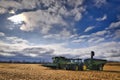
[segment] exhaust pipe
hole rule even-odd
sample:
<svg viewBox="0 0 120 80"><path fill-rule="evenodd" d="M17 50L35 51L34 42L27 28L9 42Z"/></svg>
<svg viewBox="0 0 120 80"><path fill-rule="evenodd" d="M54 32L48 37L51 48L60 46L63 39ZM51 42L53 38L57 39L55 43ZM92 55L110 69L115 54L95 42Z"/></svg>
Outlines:
<svg viewBox="0 0 120 80"><path fill-rule="evenodd" d="M93 56L95 55L94 51L91 51L91 60L93 60Z"/></svg>

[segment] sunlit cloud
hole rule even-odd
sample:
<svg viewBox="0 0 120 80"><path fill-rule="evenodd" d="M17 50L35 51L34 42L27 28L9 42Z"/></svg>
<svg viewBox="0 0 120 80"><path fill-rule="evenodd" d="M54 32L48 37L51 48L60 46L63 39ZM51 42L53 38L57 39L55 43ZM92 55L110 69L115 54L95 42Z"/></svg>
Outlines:
<svg viewBox="0 0 120 80"><path fill-rule="evenodd" d="M24 14L18 14L20 15L15 15L8 18L8 20L9 20L15 23L16 24L21 24L24 20L25 22L26 18Z"/></svg>

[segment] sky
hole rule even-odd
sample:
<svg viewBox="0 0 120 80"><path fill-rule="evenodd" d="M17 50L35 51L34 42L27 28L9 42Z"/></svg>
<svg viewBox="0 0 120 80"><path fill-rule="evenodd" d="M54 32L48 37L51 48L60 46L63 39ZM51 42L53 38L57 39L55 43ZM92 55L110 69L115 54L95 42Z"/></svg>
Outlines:
<svg viewBox="0 0 120 80"><path fill-rule="evenodd" d="M0 0L0 60L5 60L10 61L8 60L21 61L38 61L43 60L50 61L52 57L57 56L64 56L70 58L81 58L83 59L90 58L90 52L94 50L95 54L94 58L110 60L111 61L120 61L120 0Z"/></svg>

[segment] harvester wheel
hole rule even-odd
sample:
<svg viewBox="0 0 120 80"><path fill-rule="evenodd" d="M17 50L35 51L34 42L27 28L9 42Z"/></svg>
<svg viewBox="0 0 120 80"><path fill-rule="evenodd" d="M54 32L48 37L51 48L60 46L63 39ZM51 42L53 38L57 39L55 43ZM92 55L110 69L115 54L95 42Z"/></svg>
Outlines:
<svg viewBox="0 0 120 80"><path fill-rule="evenodd" d="M87 70L87 66L85 65L83 65L83 70Z"/></svg>
<svg viewBox="0 0 120 80"><path fill-rule="evenodd" d="M76 66L76 71L78 71L78 66Z"/></svg>
<svg viewBox="0 0 120 80"><path fill-rule="evenodd" d="M65 65L64 70L67 70L66 66Z"/></svg>
<svg viewBox="0 0 120 80"><path fill-rule="evenodd" d="M103 70L103 66L101 64L99 67L100 72L101 71Z"/></svg>

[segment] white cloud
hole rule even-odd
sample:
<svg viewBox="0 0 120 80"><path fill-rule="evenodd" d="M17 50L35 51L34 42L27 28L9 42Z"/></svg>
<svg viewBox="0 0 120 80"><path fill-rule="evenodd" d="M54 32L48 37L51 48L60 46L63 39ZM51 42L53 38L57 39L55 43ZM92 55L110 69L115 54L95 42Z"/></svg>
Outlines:
<svg viewBox="0 0 120 80"><path fill-rule="evenodd" d="M94 0L94 5L99 8L100 7L106 4L107 2L107 0Z"/></svg>
<svg viewBox="0 0 120 80"><path fill-rule="evenodd" d="M26 31L32 31L37 27L39 27L40 28L42 32L40 33L48 33L49 29L52 29L50 28L54 26L51 25L59 24L63 26L66 26L66 24L62 18L60 17L62 16L56 15L52 15L46 11L39 10L35 12L25 12L21 14L16 15L9 18L8 19L15 22L16 24L16 21L20 23L21 20L21 24L23 20L24 24L20 27L21 30ZM21 17L19 20L19 15ZM17 20L15 19L18 18Z"/></svg>
<svg viewBox="0 0 120 80"><path fill-rule="evenodd" d="M16 37L12 36L13 37L5 37L7 41L11 42L9 43L18 44L26 44L30 43L26 40Z"/></svg>
<svg viewBox="0 0 120 80"><path fill-rule="evenodd" d="M96 45L92 46L90 46L82 48L69 48L70 46L74 46L67 43L61 43L51 44L35 45L25 44L13 43L11 44L4 41L0 41L0 53L1 53L0 55L5 56L16 56L16 58L18 54L20 56L23 57L21 56L36 57L43 57L41 56L46 57L46 56L48 57L57 56L59 55L64 56L66 55L70 57L74 57L79 58L77 57L84 58L89 58L90 56L90 51L95 51L95 57L100 58L108 59L109 58L115 56L113 57L118 56L116 57L120 56L120 49L119 51L120 43L118 42L112 42L100 43ZM13 41L15 39L17 39L15 37L11 38L10 37L6 39ZM100 38L102 39L98 39L98 41L102 41L104 39ZM115 60L119 60L117 57ZM69 47L66 47L67 46Z"/></svg>
<svg viewBox="0 0 120 80"><path fill-rule="evenodd" d="M24 56L35 57L45 57L49 56L49 57L53 54L54 50L53 49L45 48L38 46L30 46L26 48L21 51L21 52ZM24 55L24 53L25 53L25 54Z"/></svg>
<svg viewBox="0 0 120 80"><path fill-rule="evenodd" d="M85 41L84 39L77 39L79 40L74 40L71 42L76 43L81 43Z"/></svg>
<svg viewBox="0 0 120 80"><path fill-rule="evenodd" d="M12 8L17 8L17 9L22 7L21 4L18 3L18 2L11 0L12 1L5 0L1 0L0 3L1 7L2 7L7 10L7 9L11 7Z"/></svg>
<svg viewBox="0 0 120 80"><path fill-rule="evenodd" d="M7 52L3 52L3 54L1 51L0 55L2 56L6 56L10 57L11 56L15 56L15 54L12 54L8 52L7 54Z"/></svg>
<svg viewBox="0 0 120 80"><path fill-rule="evenodd" d="M81 39L90 37L90 35L81 35L79 38Z"/></svg>
<svg viewBox="0 0 120 80"><path fill-rule="evenodd" d="M54 49L54 54L57 55L65 55L65 54L69 56L70 54L72 58L74 56L76 56L82 58L86 58L90 57L90 51L95 51L96 55L95 53L95 57L99 58L103 58L108 59L109 57L116 56L116 55L120 56L120 51L118 47L120 47L120 43L114 42L108 42L104 43L101 43L94 46L91 46L83 48L76 48L74 49L65 47L65 45L69 45L67 44L59 44L47 45L43 47L46 48L50 48ZM118 61L120 59L117 58L116 60ZM84 56L85 54L86 56L87 57Z"/></svg>
<svg viewBox="0 0 120 80"><path fill-rule="evenodd" d="M105 40L104 38L98 37L94 37L92 38L91 38L87 41L91 44L99 43Z"/></svg>
<svg viewBox="0 0 120 80"><path fill-rule="evenodd" d="M26 47L28 47L29 42L28 41L21 38L15 37L16 36L9 37L5 35L6 36L2 36L4 37L0 40L0 50L11 51L18 51Z"/></svg>
<svg viewBox="0 0 120 80"><path fill-rule="evenodd" d="M0 7L0 14L3 14L7 12L7 10L3 8Z"/></svg>
<svg viewBox="0 0 120 80"><path fill-rule="evenodd" d="M114 38L116 39L120 39L120 30L116 30Z"/></svg>
<svg viewBox="0 0 120 80"><path fill-rule="evenodd" d="M69 31L64 28L63 29L59 34L49 34L42 37L46 39L52 38L51 39L53 38L57 40L62 40L69 39L71 36L72 35L70 31Z"/></svg>
<svg viewBox="0 0 120 80"><path fill-rule="evenodd" d="M3 36L4 36L6 35L2 32L0 32L0 37Z"/></svg>
<svg viewBox="0 0 120 80"><path fill-rule="evenodd" d="M15 37L16 36L9 37L5 35L4 37L3 35L3 39L0 40L0 55L5 56L16 56L17 52L19 54L20 51L27 47L29 47L28 43L29 45L29 42L28 41L21 38Z"/></svg>
<svg viewBox="0 0 120 80"><path fill-rule="evenodd" d="M33 31L37 29L38 30L43 34L43 38L47 38L62 39L67 39L72 38L73 41L71 42L77 43L81 43L75 46L76 45L73 45L78 48L69 48L74 46L72 45L71 45L68 43L49 44L39 45L29 45L32 44L28 42L28 41L15 36L9 37L5 35L3 34L5 33L0 33L0 37L1 36L5 37L4 40L0 40L0 50L1 54L0 55L9 56L18 56L17 54L22 55L20 56L35 57L46 56L63 55L71 55L70 57L76 56L79 57L83 58L90 57L90 51L95 51L97 57L103 57L107 59L114 56L119 56L120 50L117 48L120 47L120 43L118 42L108 42L104 43L105 39L102 37L105 36L107 34L107 30L99 31L95 33L93 33L89 35L80 35L82 36L74 35L73 33L75 29L73 29L73 25L75 21L77 21L81 20L82 16L82 12L86 11L85 10L85 7L83 7L83 1L85 0L28 0L20 0L23 2L16 2L12 0L11 1L1 0L0 5L2 6L0 11L0 15L2 12L2 14L7 12L10 13L14 13L18 10L20 10L22 13L14 15L8 18L10 20L14 22L16 23L14 24L21 24L20 29L20 30L25 31ZM105 4L106 2L106 0L95 0L95 5L99 7ZM119 22L114 22L116 23L111 23L110 27L111 29L115 28L119 28ZM93 26L88 26L90 27L86 28L84 32L87 32L93 29L95 27ZM105 20L107 18L107 14L102 17L97 19L99 21ZM84 44L84 43L88 45L82 48L79 48L78 45L80 45ZM118 30L115 34L118 39L119 36L119 32ZM28 11L26 12L22 12L22 9L28 9ZM66 21L70 19L74 22L72 23L71 23L68 21ZM89 45L90 42L92 44L97 43L97 45ZM69 7L71 8L69 9L66 8L68 7L65 7L65 5ZM116 60L119 60L119 58L116 58ZM1 4L1 1L2 1L3 4ZM9 10L7 9L12 8ZM9 5L8 3L9 1ZM74 37L74 41L73 39Z"/></svg>
<svg viewBox="0 0 120 80"><path fill-rule="evenodd" d="M108 32L105 30L101 30L103 31L99 31L95 33L92 33L92 36L103 36Z"/></svg>
<svg viewBox="0 0 120 80"><path fill-rule="evenodd" d="M37 7L38 4L39 6L40 1L38 0L22 0L19 2L20 1L8 0L1 0L0 3L2 10L0 13L3 13L8 12L8 13L12 10L17 11L19 9L32 9Z"/></svg>
<svg viewBox="0 0 120 80"><path fill-rule="evenodd" d="M95 26L90 26L86 28L84 32L87 32L93 29L94 27Z"/></svg>
<svg viewBox="0 0 120 80"><path fill-rule="evenodd" d="M116 22L112 22L109 27L109 29L118 28L120 28L120 21Z"/></svg>
<svg viewBox="0 0 120 80"><path fill-rule="evenodd" d="M10 20L16 24L21 24L23 22L21 21L26 21L26 17L22 14L18 15L15 15L11 17L8 18L8 20Z"/></svg>
<svg viewBox="0 0 120 80"><path fill-rule="evenodd" d="M106 36L110 37L108 33L110 32L106 30L101 30L103 31L99 31L88 35L84 35L76 36L76 38L71 41L74 43L85 43L89 45L95 45L102 42L107 41L105 40L105 36ZM89 28L89 27L88 26L88 28Z"/></svg>
<svg viewBox="0 0 120 80"><path fill-rule="evenodd" d="M107 15L105 14L104 16L96 19L98 21L103 21L107 19Z"/></svg>
<svg viewBox="0 0 120 80"><path fill-rule="evenodd" d="M71 0L68 0L69 5L68 3L68 5L78 7L78 6L83 4L83 0L73 0L75 1Z"/></svg>
<svg viewBox="0 0 120 80"><path fill-rule="evenodd" d="M82 14L81 13L77 13L75 17L75 21L79 21L82 17Z"/></svg>
<svg viewBox="0 0 120 80"><path fill-rule="evenodd" d="M18 2L16 3L20 4L21 8L18 7L18 5L15 5L15 9L17 10L13 10L11 11L16 11L20 9L22 12L22 9L28 9L32 11L23 12L19 14L15 15L12 16L8 18L10 20L16 24L21 24L20 30L25 31L32 31L36 30L36 29L40 31L40 33L46 36L49 35L63 36L63 37L69 36L70 34L73 35L72 33L74 32L74 21L75 22L81 20L82 16L82 12L86 11L85 10L85 7L83 5L83 0L74 0L76 1L69 0L65 1L51 0L29 0L31 1L25 0L20 1L22 2ZM73 22L73 23L71 23L67 20L71 19ZM8 6L3 6L7 8L11 7L11 5L10 5ZM72 8L68 9L65 5L66 5ZM54 31L55 28L55 30L59 29L59 31ZM35 11L31 9L36 9ZM64 27L66 31L64 32ZM67 34L65 34L63 35L63 33L65 33ZM56 33L53 32L58 32ZM44 5L41 5L42 4Z"/></svg>
<svg viewBox="0 0 120 80"><path fill-rule="evenodd" d="M120 35L120 28L119 30L120 26L120 21L116 21L118 22L112 22L109 26L109 27L105 29L109 32L109 35L108 36L115 40L116 38L116 40L120 38L119 33Z"/></svg>

